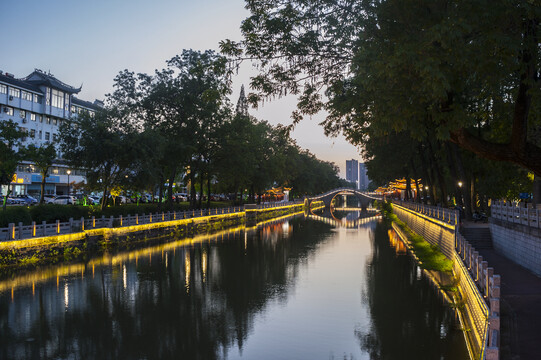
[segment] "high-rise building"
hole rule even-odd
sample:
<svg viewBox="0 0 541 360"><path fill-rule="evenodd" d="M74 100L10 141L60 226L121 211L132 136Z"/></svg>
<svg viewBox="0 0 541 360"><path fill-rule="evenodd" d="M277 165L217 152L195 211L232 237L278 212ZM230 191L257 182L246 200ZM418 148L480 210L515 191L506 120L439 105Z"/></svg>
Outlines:
<svg viewBox="0 0 541 360"><path fill-rule="evenodd" d="M358 170L359 168L358 161L353 159L351 160L346 160L346 180L352 183L354 183L356 188L358 187L358 178L359 180L358 174L359 176Z"/></svg>
<svg viewBox="0 0 541 360"><path fill-rule="evenodd" d="M57 79L51 74L37 69L25 78L16 78L12 74L0 72L0 122L11 120L17 124L20 130L27 134L23 141L23 145L34 144L38 146L49 143L56 144L58 137L58 130L62 122L68 121L82 112L88 112L92 114L98 109L103 106L103 102L97 100L93 103L78 99L73 95L80 92L81 87L77 88L66 84ZM61 160L62 156L57 148L57 159L50 170L50 174L46 179L45 194L67 194L68 182L80 182L84 180L84 174L76 169L71 169L68 175L68 166ZM11 184L13 193L37 195L40 190L41 176L38 169L30 161L22 161L18 166L16 173ZM6 193L8 189L2 189L2 193Z"/></svg>
<svg viewBox="0 0 541 360"><path fill-rule="evenodd" d="M359 163L359 187L357 187L361 190L367 190L370 182L367 175L366 167L364 163Z"/></svg>

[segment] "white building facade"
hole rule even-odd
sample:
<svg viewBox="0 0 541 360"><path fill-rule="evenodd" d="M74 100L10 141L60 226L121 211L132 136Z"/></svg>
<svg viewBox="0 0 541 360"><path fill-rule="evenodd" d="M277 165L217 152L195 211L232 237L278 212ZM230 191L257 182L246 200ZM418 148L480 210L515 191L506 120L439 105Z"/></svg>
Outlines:
<svg viewBox="0 0 541 360"><path fill-rule="evenodd" d="M66 84L57 79L52 75L36 69L36 70L24 78L16 78L12 74L0 72L0 121L13 120L27 136L23 140L23 145L33 144L40 146L49 143L57 144L59 128L63 121L67 121L83 111L93 113L104 105L98 99L93 103L77 99L74 95L80 92L81 87L76 88ZM62 159L62 155L57 146L57 158L46 179L45 194L66 195L68 190L68 183L79 183L85 181L84 173L76 169L70 169ZM25 194L38 196L40 192L41 176L38 169L29 161L21 161L11 184L14 195ZM7 185L1 189L2 194L7 194Z"/></svg>

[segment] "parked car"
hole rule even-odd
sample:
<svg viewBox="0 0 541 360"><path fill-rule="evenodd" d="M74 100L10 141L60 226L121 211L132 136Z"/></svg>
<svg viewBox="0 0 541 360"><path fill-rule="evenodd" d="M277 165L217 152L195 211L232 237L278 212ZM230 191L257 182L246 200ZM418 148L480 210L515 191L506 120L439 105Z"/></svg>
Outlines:
<svg viewBox="0 0 541 360"><path fill-rule="evenodd" d="M53 200L54 205L55 204L75 204L77 200L76 199L74 196L62 195L58 196Z"/></svg>
<svg viewBox="0 0 541 360"><path fill-rule="evenodd" d="M13 203L11 198L8 197L6 200L6 204L9 205L11 205ZM6 196L0 195L0 205L3 205L5 197Z"/></svg>
<svg viewBox="0 0 541 360"><path fill-rule="evenodd" d="M173 195L173 198L175 201L182 202L188 201L187 194L183 193L177 193Z"/></svg>
<svg viewBox="0 0 541 360"><path fill-rule="evenodd" d="M33 197L29 195L17 195L16 198L21 200L27 205L34 205L38 203L38 200Z"/></svg>
<svg viewBox="0 0 541 360"><path fill-rule="evenodd" d="M48 194L44 195L44 203L49 204L55 203L54 202L54 198L55 200L56 196L51 194Z"/></svg>
<svg viewBox="0 0 541 360"><path fill-rule="evenodd" d="M16 197L8 197L8 202L11 202L12 205L25 205L26 203L25 201Z"/></svg>
<svg viewBox="0 0 541 360"><path fill-rule="evenodd" d="M94 196L92 195L87 197L87 203L90 205L98 205L100 202L100 198L98 196Z"/></svg>

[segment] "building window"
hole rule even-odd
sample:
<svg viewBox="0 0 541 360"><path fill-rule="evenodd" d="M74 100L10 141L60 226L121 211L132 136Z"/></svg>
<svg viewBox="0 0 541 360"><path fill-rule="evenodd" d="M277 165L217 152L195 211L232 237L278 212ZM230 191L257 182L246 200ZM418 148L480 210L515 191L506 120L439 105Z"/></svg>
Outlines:
<svg viewBox="0 0 541 360"><path fill-rule="evenodd" d="M2 84L0 84L0 93L5 94L7 94L7 86Z"/></svg>
<svg viewBox="0 0 541 360"><path fill-rule="evenodd" d="M7 113L8 116L13 116L14 112L14 109L12 107L4 106L4 112Z"/></svg>
<svg viewBox="0 0 541 360"><path fill-rule="evenodd" d="M52 89L52 100L51 104L54 108L55 107L62 109L64 106L64 93L55 89Z"/></svg>
<svg viewBox="0 0 541 360"><path fill-rule="evenodd" d="M45 136L44 140L47 141L51 140L50 139L50 134L49 132L45 132Z"/></svg>
<svg viewBox="0 0 541 360"><path fill-rule="evenodd" d="M41 103L41 99L42 97L36 94L34 94L33 97L33 101L36 103Z"/></svg>
<svg viewBox="0 0 541 360"><path fill-rule="evenodd" d="M21 140L24 141L26 141L26 136L28 133L28 129L24 127L20 127L19 129L24 135Z"/></svg>
<svg viewBox="0 0 541 360"><path fill-rule="evenodd" d="M30 118L32 121L36 121L36 114L34 113L30 113Z"/></svg>
<svg viewBox="0 0 541 360"><path fill-rule="evenodd" d="M52 138L54 143L55 142L57 141L57 135L58 134L54 133Z"/></svg>
<svg viewBox="0 0 541 360"><path fill-rule="evenodd" d="M53 125L57 125L58 122L56 118L53 118L52 123L53 121Z"/></svg>
<svg viewBox="0 0 541 360"><path fill-rule="evenodd" d="M65 108L64 106L65 111L69 111L69 96L70 96L67 92L65 95Z"/></svg>
<svg viewBox="0 0 541 360"><path fill-rule="evenodd" d="M39 122L42 123L43 121L43 116L41 115L37 115Z"/></svg>
<svg viewBox="0 0 541 360"><path fill-rule="evenodd" d="M50 116L49 118L47 115L46 120L46 124L50 124L51 122Z"/></svg>
<svg viewBox="0 0 541 360"><path fill-rule="evenodd" d="M40 139L41 141L42 137L42 131L40 130L38 134L38 139Z"/></svg>
<svg viewBox="0 0 541 360"><path fill-rule="evenodd" d="M10 87L9 95L13 97L18 97L16 98L20 97L20 90L12 87Z"/></svg>
<svg viewBox="0 0 541 360"><path fill-rule="evenodd" d="M19 110L20 118L23 119L23 122L26 122L26 111L24 110Z"/></svg>
<svg viewBox="0 0 541 360"><path fill-rule="evenodd" d="M35 137L36 132L35 129L31 129L30 132L30 136L33 140Z"/></svg>
<svg viewBox="0 0 541 360"><path fill-rule="evenodd" d="M48 88L44 89L46 90L46 105L49 106L50 104L50 89Z"/></svg>
<svg viewBox="0 0 541 360"><path fill-rule="evenodd" d="M23 100L32 101L32 94L26 91L22 91L21 94L21 96Z"/></svg>

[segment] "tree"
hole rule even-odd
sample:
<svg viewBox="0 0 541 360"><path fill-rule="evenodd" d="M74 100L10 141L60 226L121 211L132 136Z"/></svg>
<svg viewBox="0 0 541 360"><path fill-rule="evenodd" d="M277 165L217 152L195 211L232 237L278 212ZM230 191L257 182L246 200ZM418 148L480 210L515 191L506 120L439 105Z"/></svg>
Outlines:
<svg viewBox="0 0 541 360"><path fill-rule="evenodd" d="M107 205L108 191L114 186L122 183L129 174L130 167L137 152L137 146L131 133L122 130L117 127L114 119L115 109L103 109L98 111L92 116L88 113L81 114L70 122L63 122L60 128L60 146L65 159L74 167L85 170L89 187L102 190L102 209Z"/></svg>
<svg viewBox="0 0 541 360"><path fill-rule="evenodd" d="M20 154L17 149L20 144L21 139L25 136L24 132L20 131L16 123L10 120L0 122L0 185L8 185L8 191L4 198L4 201L2 205L4 210L6 209L7 198L10 194L10 189L9 187L17 168L17 166L21 158Z"/></svg>
<svg viewBox="0 0 541 360"><path fill-rule="evenodd" d="M540 125L541 113L539 79L540 57L538 32L541 9L534 1L493 2L488 0L434 1L429 3L407 0L310 1L294 0L286 3L264 0L246 2L252 15L242 23L243 40L240 44L229 41L221 42L222 50L237 59L256 59L263 72L252 80L251 86L259 92L250 98L256 101L271 95L300 94L296 121L303 114L311 114L323 108L329 111L325 129L330 133L341 131L355 143L362 128L370 124L374 131L384 135L391 131L409 131L417 140L425 139L430 129L441 140L449 140L484 158L515 163L541 175L541 150L537 130ZM325 86L328 100L323 99L321 91Z"/></svg>
<svg viewBox="0 0 541 360"><path fill-rule="evenodd" d="M56 157L56 153L55 146L51 143L41 146L37 146L33 144L28 145L23 151L23 156L28 160L32 161L39 170L41 177L41 183L40 188L41 192L40 197L40 204L44 204L45 187L46 179L48 175L50 169Z"/></svg>

